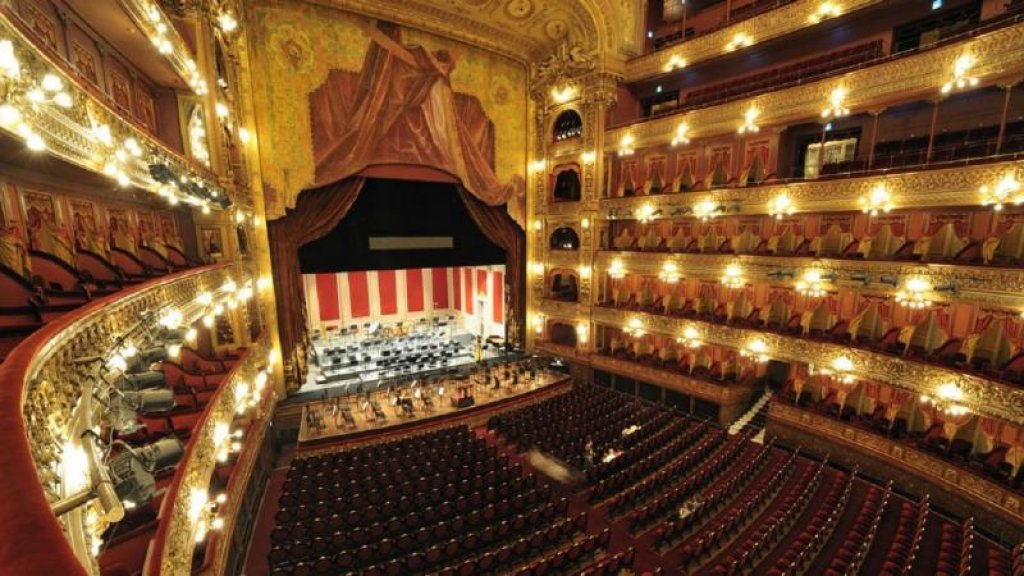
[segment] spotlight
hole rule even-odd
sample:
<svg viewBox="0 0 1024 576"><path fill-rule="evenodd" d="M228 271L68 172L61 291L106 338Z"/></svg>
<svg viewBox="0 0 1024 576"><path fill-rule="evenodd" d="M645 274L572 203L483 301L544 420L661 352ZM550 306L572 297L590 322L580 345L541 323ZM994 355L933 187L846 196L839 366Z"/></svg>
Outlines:
<svg viewBox="0 0 1024 576"><path fill-rule="evenodd" d="M157 388L164 388L166 385L166 378L164 373L159 371L145 371L137 373L124 374L119 377L116 383L116 387L122 392L147 390Z"/></svg>
<svg viewBox="0 0 1024 576"><path fill-rule="evenodd" d="M140 449L135 449L123 444L124 450L113 457L109 463L110 474L118 497L124 502L139 505L152 499L156 491L154 472L176 465L180 460L184 451L183 446L177 438L165 438Z"/></svg>
<svg viewBox="0 0 1024 576"><path fill-rule="evenodd" d="M131 391L122 393L123 401L136 411L143 414L163 413L172 410L175 406L174 392L169 389L163 388L138 391Z"/></svg>
<svg viewBox="0 0 1024 576"><path fill-rule="evenodd" d="M169 354L165 346L156 346L137 351L137 354L128 360L127 372L138 373L148 371L150 366L155 363L161 362L169 358Z"/></svg>

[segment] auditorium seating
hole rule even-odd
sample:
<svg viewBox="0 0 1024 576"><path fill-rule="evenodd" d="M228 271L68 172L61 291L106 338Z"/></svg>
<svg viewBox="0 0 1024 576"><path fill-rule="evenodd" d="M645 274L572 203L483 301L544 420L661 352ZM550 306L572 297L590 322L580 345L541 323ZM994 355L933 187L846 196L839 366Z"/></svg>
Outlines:
<svg viewBox="0 0 1024 576"><path fill-rule="evenodd" d="M521 564L520 573L542 573L550 566L578 565L608 545L608 535L576 541L575 536L586 529L587 514L569 517L566 499L556 499L550 486L511 462L464 427L454 427L345 451L294 459L281 495L268 559L275 574L337 574L356 570L372 574L405 574L425 571L452 574L473 574L479 571L506 570Z"/></svg>

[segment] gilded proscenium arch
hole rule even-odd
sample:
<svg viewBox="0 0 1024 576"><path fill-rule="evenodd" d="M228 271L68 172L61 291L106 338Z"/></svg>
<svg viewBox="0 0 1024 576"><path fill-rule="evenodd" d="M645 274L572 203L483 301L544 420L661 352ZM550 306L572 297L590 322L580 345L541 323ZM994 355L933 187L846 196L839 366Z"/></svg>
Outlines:
<svg viewBox="0 0 1024 576"><path fill-rule="evenodd" d="M544 59L558 43L568 40L592 50L603 45L602 28L598 26L595 14L602 14L594 2L603 3L611 0L521 0L523 6L529 8L529 14L520 19L510 16L510 11L495 0L458 0L454 2L445 0L305 0L309 3L334 8L393 22L456 40L500 54L526 64ZM561 37L552 37L547 25L554 21L561 21L567 29ZM563 14L569 21L562 20Z"/></svg>
<svg viewBox="0 0 1024 576"><path fill-rule="evenodd" d="M629 125L612 129L606 133L605 151L614 153L623 135L629 133L634 137L637 156L647 147L666 145L670 142L680 121L686 120L690 128L688 135L692 140L735 133L746 110L753 104L761 111L758 121L762 128L818 119L833 90L841 84L849 89L848 106L856 113L914 99L934 98L940 96L940 87L951 77L955 60L965 52L970 52L976 62L970 73L979 78L982 86L998 84L1002 80L1015 78L1024 73L1024 59L1019 58L1024 46L1024 24L1014 24L985 33L964 41L928 50L918 54L900 57L840 75L725 103L697 109L684 113L675 113L652 119L643 119Z"/></svg>
<svg viewBox="0 0 1024 576"><path fill-rule="evenodd" d="M964 393L964 404L976 413L1003 419L1018 424L1024 424L1024 390L976 376L937 366L826 342L821 342L764 331L721 325L698 320L674 318L634 311L595 307L592 311L593 324L617 327L623 326L633 318L639 318L648 332L679 337L684 327L691 326L697 330L702 341L711 344L735 348L755 339L764 340L770 357L785 361L830 366L833 360L840 356L847 356L853 361L855 373L860 377L895 385L919 394L935 395L939 386L953 381Z"/></svg>

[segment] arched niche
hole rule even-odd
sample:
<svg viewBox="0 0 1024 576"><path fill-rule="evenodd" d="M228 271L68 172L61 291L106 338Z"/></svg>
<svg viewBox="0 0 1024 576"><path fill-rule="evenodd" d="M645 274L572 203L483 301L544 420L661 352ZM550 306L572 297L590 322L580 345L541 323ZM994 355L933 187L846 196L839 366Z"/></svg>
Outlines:
<svg viewBox="0 0 1024 576"><path fill-rule="evenodd" d="M550 248L554 250L564 250L575 251L579 249L580 245L580 240L578 234L571 227L560 227L553 231L549 240Z"/></svg>
<svg viewBox="0 0 1024 576"><path fill-rule="evenodd" d="M553 179L551 202L575 202L581 200L581 172L578 164L573 163L556 167L552 175Z"/></svg>
<svg viewBox="0 0 1024 576"><path fill-rule="evenodd" d="M562 323L564 322L552 321L548 328L548 333L550 341L557 344L568 346L575 347L577 343L577 335L575 327L570 324Z"/></svg>
<svg viewBox="0 0 1024 576"><path fill-rule="evenodd" d="M548 294L550 298L562 301L577 302L579 298L579 281L577 271L570 268L555 268L550 271L548 277Z"/></svg>
<svg viewBox="0 0 1024 576"><path fill-rule="evenodd" d="M554 121L552 129L552 138L554 142L559 142L573 138L578 138L582 136L583 121L579 113L572 109L568 109L559 114Z"/></svg>

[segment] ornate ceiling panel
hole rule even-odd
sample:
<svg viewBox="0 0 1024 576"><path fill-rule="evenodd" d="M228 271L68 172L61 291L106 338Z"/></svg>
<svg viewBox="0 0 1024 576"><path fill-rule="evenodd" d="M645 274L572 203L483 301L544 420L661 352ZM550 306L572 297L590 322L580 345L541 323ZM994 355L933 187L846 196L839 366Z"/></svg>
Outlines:
<svg viewBox="0 0 1024 576"><path fill-rule="evenodd" d="M305 0L312 3L333 7L391 21L476 45L527 62L540 61L561 44L578 45L592 50L625 56L635 54L640 48L643 3L632 0Z"/></svg>

